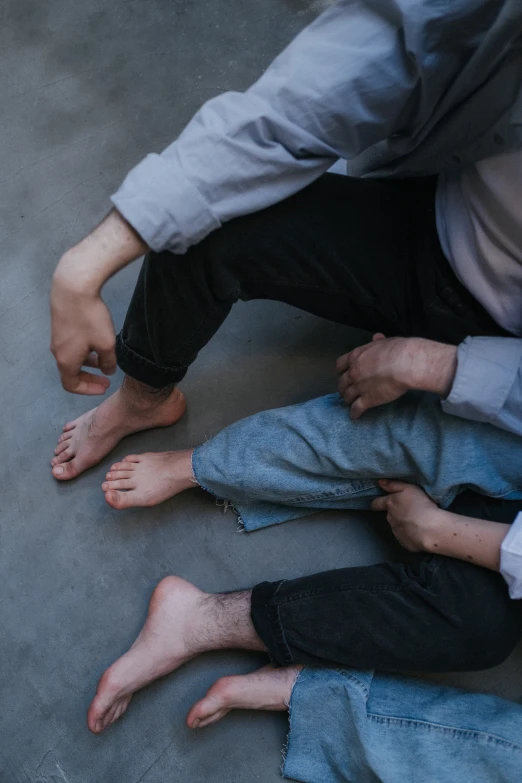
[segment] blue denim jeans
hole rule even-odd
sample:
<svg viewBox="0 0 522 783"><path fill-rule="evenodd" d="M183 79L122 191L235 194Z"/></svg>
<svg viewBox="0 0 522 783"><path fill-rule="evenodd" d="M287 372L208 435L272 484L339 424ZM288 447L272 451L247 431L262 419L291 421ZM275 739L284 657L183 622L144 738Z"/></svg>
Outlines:
<svg viewBox="0 0 522 783"><path fill-rule="evenodd" d="M307 783L444 783L519 783L522 779L522 707L494 696L469 693L427 682L369 671L342 669L304 668L298 678L290 702L290 730L283 770L283 777Z"/></svg>
<svg viewBox="0 0 522 783"><path fill-rule="evenodd" d="M522 480L522 439L488 425L444 415L436 398L426 394L410 394L390 405L366 413L360 421L353 422L337 394L288 408L261 413L232 425L193 453L194 474L202 486L234 505L248 531L312 513L316 509L366 508L378 492L377 477L398 477L421 484L436 501L446 506L460 493L450 507L459 514L511 523L522 505L519 499ZM297 663L395 671L436 671L481 670L498 664L510 654L519 639L522 626L522 602L511 601L502 575L460 560L421 553L404 553L403 562L383 563L357 568L343 568L293 579L259 583L252 590L251 617L257 633L276 662L283 666ZM494 497L489 497L461 489L470 488ZM350 539L349 519L345 535Z"/></svg>
<svg viewBox="0 0 522 783"><path fill-rule="evenodd" d="M320 509L368 509L373 498L382 493L377 483L378 478L396 478L420 485L441 507L448 507L459 493L467 489L495 498L521 499L522 495L522 438L487 424L453 417L442 412L438 398L430 394L410 392L395 402L369 411L359 421L352 421L341 398L334 394L289 407L262 412L234 424L195 450L192 461L195 478L203 488L234 506L246 530L250 531L304 516Z"/></svg>

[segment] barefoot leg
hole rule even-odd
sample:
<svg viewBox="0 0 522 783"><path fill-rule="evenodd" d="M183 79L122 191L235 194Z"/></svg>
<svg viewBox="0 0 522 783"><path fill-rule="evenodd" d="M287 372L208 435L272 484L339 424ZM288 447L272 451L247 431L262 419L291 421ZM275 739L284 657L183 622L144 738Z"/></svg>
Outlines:
<svg viewBox="0 0 522 783"><path fill-rule="evenodd" d="M255 631L250 618L250 591L226 594L209 595L182 579L175 577L167 577L159 583L152 596L146 621L143 628L132 647L105 672L99 682L96 694L89 708L87 721L89 729L98 734L125 711L134 692L158 678L175 670L192 658L207 650L233 648L266 650Z"/></svg>
<svg viewBox="0 0 522 783"><path fill-rule="evenodd" d="M191 728L201 728L218 721L233 709L281 711L288 710L292 690L299 673L303 667L299 665L281 668L274 668L269 665L246 675L224 677L219 679L209 690L205 696L192 707L187 717L187 725Z"/></svg>
<svg viewBox="0 0 522 783"><path fill-rule="evenodd" d="M156 390L126 376L120 389L104 401L97 407L64 426L64 432L60 437L51 463L53 476L59 480L70 480L102 460L117 444L122 438L132 433L151 428L169 426L179 421L186 409L184 397L177 387L170 386L162 390Z"/></svg>

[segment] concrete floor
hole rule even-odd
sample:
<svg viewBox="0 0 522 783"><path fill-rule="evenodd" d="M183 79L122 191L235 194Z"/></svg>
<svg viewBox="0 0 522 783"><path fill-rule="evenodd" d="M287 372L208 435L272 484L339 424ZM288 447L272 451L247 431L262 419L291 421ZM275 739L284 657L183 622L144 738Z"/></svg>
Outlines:
<svg viewBox="0 0 522 783"><path fill-rule="evenodd" d="M262 658L233 652L207 655L135 697L126 718L99 738L85 728L85 713L100 674L133 640L142 623L151 589L164 574L177 573L208 590L231 590L264 579L293 576L330 567L376 562L396 551L383 524L371 516L326 513L250 536L238 533L232 512L225 516L209 496L194 490L151 511L113 512L105 503L99 486L109 463L128 452L190 447L240 417L261 409L300 401L334 389L334 359L364 336L307 316L282 305L261 302L238 307L182 384L190 404L188 416L175 428L131 437L100 465L70 485L53 481L48 464L63 423L91 407L90 399L67 395L61 388L49 350L48 295L52 270L61 253L88 231L108 210L108 199L128 169L151 150L159 150L172 140L202 102L221 91L246 87L277 52L324 4L313 0L211 0L203 6L175 0L55 0L48 2L4 0L0 8L0 102L3 110L0 143L0 403L3 415L2 446L0 634L0 783L147 783L216 781L269 783L279 779L280 748L287 732L285 715L234 713L215 727L192 733L183 724L188 708L219 675L251 670ZM488 674L446 679L517 698L522 692L518 655ZM119 326L138 270L132 266L107 285L106 298Z"/></svg>

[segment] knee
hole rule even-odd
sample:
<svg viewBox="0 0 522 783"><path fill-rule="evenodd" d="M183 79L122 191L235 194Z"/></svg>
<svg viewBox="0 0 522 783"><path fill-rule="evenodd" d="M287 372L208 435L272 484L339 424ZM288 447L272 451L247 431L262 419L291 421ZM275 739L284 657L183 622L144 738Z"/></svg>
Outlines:
<svg viewBox="0 0 522 783"><path fill-rule="evenodd" d="M463 665L462 669L477 670L486 669L499 665L505 661L514 650L521 636L521 617L518 604L510 599L505 584L498 583L497 589L493 589L490 594L483 594L483 601L477 600L472 609L462 621L461 631L466 652L463 657L463 664L467 660L467 666Z"/></svg>

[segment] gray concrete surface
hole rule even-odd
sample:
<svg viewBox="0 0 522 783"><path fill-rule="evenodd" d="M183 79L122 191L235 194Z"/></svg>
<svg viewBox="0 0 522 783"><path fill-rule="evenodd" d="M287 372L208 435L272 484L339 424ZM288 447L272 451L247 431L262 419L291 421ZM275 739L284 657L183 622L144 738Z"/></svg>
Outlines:
<svg viewBox="0 0 522 783"><path fill-rule="evenodd" d="M235 713L213 728L191 733L183 723L188 708L220 674L248 671L260 662L259 656L236 653L209 654L135 697L126 718L99 738L88 734L84 716L101 671L135 639L153 586L164 574L177 573L208 590L231 590L265 578L289 577L330 567L374 562L394 551L390 537L379 520L362 515L325 514L250 536L238 533L232 513L224 516L211 499L196 489L151 511L112 512L99 489L107 464L129 452L192 446L243 415L330 391L334 386L333 360L363 336L270 302L239 306L182 384L190 404L188 416L176 428L131 437L98 467L71 484L55 483L48 464L63 423L91 407L91 401L62 391L48 348L48 296L51 274L59 255L93 226L108 209L108 198L127 170L147 152L165 147L204 100L225 89L246 87L284 44L323 6L308 0L210 0L203 4L169 0L4 0L0 6L0 382L2 477L0 513L0 783L130 783L269 782L279 779L280 748L286 735L285 715ZM517 698L522 691L517 655L497 671L452 680ZM121 323L138 268L132 266L110 283L105 292L117 325Z"/></svg>

